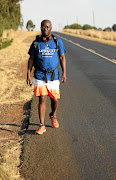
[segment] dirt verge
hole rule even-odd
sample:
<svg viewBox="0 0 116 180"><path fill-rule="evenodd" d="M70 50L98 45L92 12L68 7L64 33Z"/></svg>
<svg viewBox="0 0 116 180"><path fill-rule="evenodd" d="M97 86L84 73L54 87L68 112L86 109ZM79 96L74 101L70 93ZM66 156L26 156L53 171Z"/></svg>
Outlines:
<svg viewBox="0 0 116 180"><path fill-rule="evenodd" d="M0 100L0 153L0 179L3 180L8 180L12 179L13 180L17 179L21 180L20 173L19 174L20 157L23 140L23 135L28 125L31 105L31 101L33 93L33 86L29 88L26 84L26 80L27 62L29 57L27 53L30 45L31 43L35 38L35 36L39 33L37 32L16 31L13 35L14 40L13 41L12 45L7 48L0 50L0 73L1 77Z"/></svg>

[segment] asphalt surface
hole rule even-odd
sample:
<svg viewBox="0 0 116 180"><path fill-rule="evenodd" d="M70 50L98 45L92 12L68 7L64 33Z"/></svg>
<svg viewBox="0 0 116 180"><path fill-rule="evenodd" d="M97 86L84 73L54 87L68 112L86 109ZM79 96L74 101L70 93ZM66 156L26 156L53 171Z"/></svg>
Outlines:
<svg viewBox="0 0 116 180"><path fill-rule="evenodd" d="M61 93L61 98L59 102L59 108L57 113L57 117L59 121L60 126L57 130L51 127L51 122L49 118L50 106L50 99L47 100L47 108L45 122L47 131L42 135L35 135L35 131L38 127L39 120L37 108L38 104L38 98L33 97L31 110L30 125L25 135L23 150L23 161L21 173L26 180L112 180L116 179L116 113L116 64L71 43L65 40L63 40L65 47L67 51L66 55L67 63L67 81L64 85L60 85ZM79 43L80 45L93 50L101 55L111 59L116 59L116 48L114 47L66 35L59 34L59 35L68 39L75 43Z"/></svg>

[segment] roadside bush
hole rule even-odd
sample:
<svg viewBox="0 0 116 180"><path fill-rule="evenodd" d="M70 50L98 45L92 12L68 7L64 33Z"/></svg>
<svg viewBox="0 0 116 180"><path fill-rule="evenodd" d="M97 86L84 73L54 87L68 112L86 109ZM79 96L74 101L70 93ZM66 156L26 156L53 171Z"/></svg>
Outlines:
<svg viewBox="0 0 116 180"><path fill-rule="evenodd" d="M69 26L71 27L69 28L74 29L82 29L82 26L78 24L73 24Z"/></svg>
<svg viewBox="0 0 116 180"><path fill-rule="evenodd" d="M86 24L84 25L83 25L82 29L84 30L93 29L93 27L87 24Z"/></svg>
<svg viewBox="0 0 116 180"><path fill-rule="evenodd" d="M115 23L112 27L112 30L115 31L116 31L116 25Z"/></svg>
<svg viewBox="0 0 116 180"><path fill-rule="evenodd" d="M2 25L0 28L0 38L2 36L4 28Z"/></svg>
<svg viewBox="0 0 116 180"><path fill-rule="evenodd" d="M111 32L109 31L113 30L109 27L105 28L103 31Z"/></svg>
<svg viewBox="0 0 116 180"><path fill-rule="evenodd" d="M71 26L67 25L63 28L66 29L70 29L70 27Z"/></svg>
<svg viewBox="0 0 116 180"><path fill-rule="evenodd" d="M10 46L13 41L13 39L4 41L0 39L0 49L6 48L6 47Z"/></svg>
<svg viewBox="0 0 116 180"><path fill-rule="evenodd" d="M82 29L82 26L78 24L74 23L76 24L68 25L67 25L63 28L66 29Z"/></svg>

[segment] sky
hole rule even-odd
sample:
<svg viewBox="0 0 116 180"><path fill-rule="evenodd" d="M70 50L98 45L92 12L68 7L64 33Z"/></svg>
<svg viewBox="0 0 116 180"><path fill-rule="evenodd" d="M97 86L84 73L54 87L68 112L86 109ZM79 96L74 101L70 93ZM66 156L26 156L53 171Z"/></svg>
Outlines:
<svg viewBox="0 0 116 180"><path fill-rule="evenodd" d="M116 0L22 0L21 5L21 12L24 23L23 29L26 29L26 25L28 20L32 20L33 24L35 25L35 29L33 30L39 31L41 22L43 19L47 19L51 20L52 24L52 29L55 31L62 29L66 25L70 25L74 23L79 23L82 27L84 24L88 24L92 26L96 26L97 28L101 28L103 29L107 27L112 27L115 23L116 25Z"/></svg>

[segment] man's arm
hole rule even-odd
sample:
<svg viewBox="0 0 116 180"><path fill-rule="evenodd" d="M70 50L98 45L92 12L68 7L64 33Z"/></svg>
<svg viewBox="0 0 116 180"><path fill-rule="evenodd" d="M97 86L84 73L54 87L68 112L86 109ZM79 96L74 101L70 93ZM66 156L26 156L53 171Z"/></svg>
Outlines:
<svg viewBox="0 0 116 180"><path fill-rule="evenodd" d="M62 70L62 83L65 83L66 81L66 61L64 53L60 55L60 62Z"/></svg>
<svg viewBox="0 0 116 180"><path fill-rule="evenodd" d="M30 87L31 85L31 72L34 62L34 56L30 56L29 61L28 59L28 63L27 76L27 83Z"/></svg>

